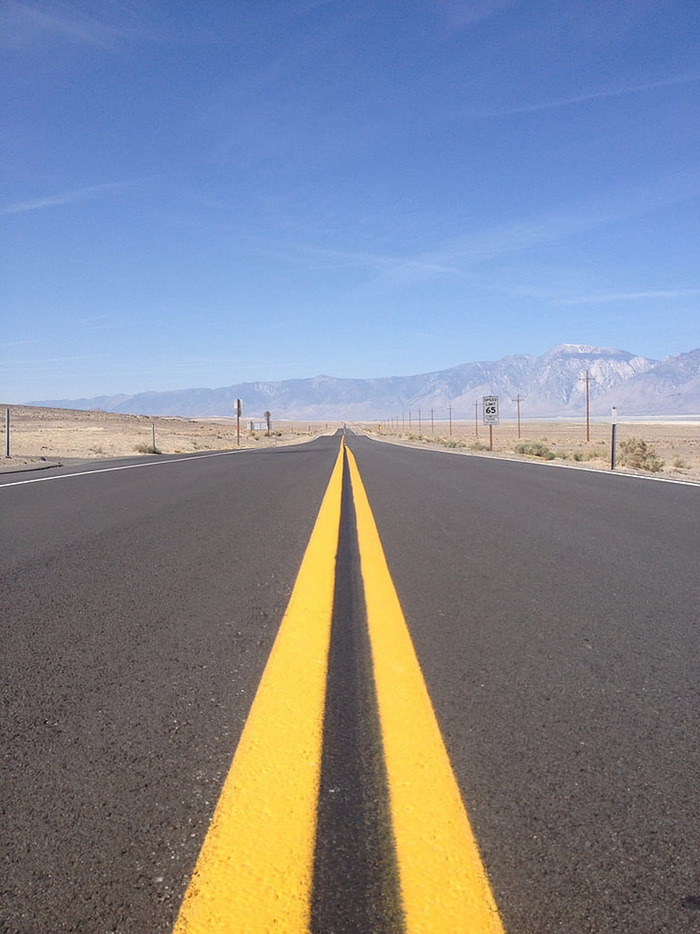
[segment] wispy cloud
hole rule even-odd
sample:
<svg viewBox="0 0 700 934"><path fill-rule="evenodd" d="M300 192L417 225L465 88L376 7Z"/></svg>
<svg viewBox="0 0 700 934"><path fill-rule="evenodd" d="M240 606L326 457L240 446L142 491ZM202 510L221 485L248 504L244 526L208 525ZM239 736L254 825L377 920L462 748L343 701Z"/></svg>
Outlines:
<svg viewBox="0 0 700 934"><path fill-rule="evenodd" d="M466 273L455 265L449 263L449 254L446 249L443 254L438 251L412 257L405 257L360 251L329 249L302 244L292 248L292 255L295 260L310 264L318 268L364 268L375 271L384 283L405 286L412 282L449 276L465 277Z"/></svg>
<svg viewBox="0 0 700 934"><path fill-rule="evenodd" d="M0 209L0 215L11 215L69 205L100 196L108 192L122 189L127 187L127 183L107 183L68 191L57 194L6 205Z"/></svg>
<svg viewBox="0 0 700 934"><path fill-rule="evenodd" d="M101 314L83 319L78 322L82 329L88 331L111 330L123 327L124 323L107 314Z"/></svg>
<svg viewBox="0 0 700 934"><path fill-rule="evenodd" d="M301 0L303 1L291 6L289 11L290 15L297 16L304 15L317 9L330 5L339 3L339 0Z"/></svg>
<svg viewBox="0 0 700 934"><path fill-rule="evenodd" d="M378 270L388 269L401 262L400 259L380 254L376 254L360 251L327 249L304 245L299 250L300 255L310 260L315 264L319 264L330 268L355 267L365 267Z"/></svg>
<svg viewBox="0 0 700 934"><path fill-rule="evenodd" d="M379 271L388 270L401 265L407 261L399 257L384 254L361 251L334 249L313 246L308 244L299 244L292 248L296 258L314 265L327 268L360 267L365 267Z"/></svg>
<svg viewBox="0 0 700 934"><path fill-rule="evenodd" d="M618 292L602 293L580 296L565 299L553 300L550 304L558 306L566 306L590 304L602 304L612 302L663 299L678 299L700 295L700 289L673 289L669 290L652 290L629 292Z"/></svg>
<svg viewBox="0 0 700 934"><path fill-rule="evenodd" d="M5 43L26 43L38 35L53 36L62 40L112 51L124 43L155 43L175 41L190 41L194 38L214 38L204 29L181 31L162 15L158 5L120 2L91 4L92 9L87 13L85 6L68 0L55 0L50 4L33 0L4 0L2 11L3 35Z"/></svg>
<svg viewBox="0 0 700 934"><path fill-rule="evenodd" d="M364 268L375 273L374 279L359 288L362 293L391 291L434 279L456 277L478 284L484 280L478 269L495 260L559 243L574 236L650 213L697 197L700 192L700 170L680 171L618 191L601 192L598 198L584 205L565 207L535 217L508 220L492 226L468 232L460 236L436 241L434 248L410 255L400 255L328 248L299 244L293 246L289 255L296 261L308 262L316 266ZM633 293L639 298L648 293Z"/></svg>
<svg viewBox="0 0 700 934"><path fill-rule="evenodd" d="M24 368L31 367L33 373L43 369L49 370L58 365L82 363L102 360L110 355L101 353L99 354L72 356L64 356L45 358L29 358L21 360L15 360L4 362L0 364L0 369L9 372L17 369L21 372Z"/></svg>
<svg viewBox="0 0 700 934"><path fill-rule="evenodd" d="M0 342L0 350L32 344L40 343L40 339L24 339L26 340L21 340L4 342Z"/></svg>
<svg viewBox="0 0 700 934"><path fill-rule="evenodd" d="M691 74L672 77L658 81L618 88L608 88L584 94L540 102L524 106L484 112L481 116L507 116L540 112L592 101L625 96L641 93L657 89L700 81L700 74Z"/></svg>
<svg viewBox="0 0 700 934"><path fill-rule="evenodd" d="M364 267L378 273L371 286L382 291L408 287L421 281L449 277L472 279L475 268L498 258L557 242L576 233L605 223L611 219L586 213L544 217L530 220L515 220L444 241L436 245L435 249L411 256L392 256L362 252L318 248L306 246L295 249L296 258L330 267Z"/></svg>
<svg viewBox="0 0 700 934"><path fill-rule="evenodd" d="M446 15L452 24L458 27L469 26L497 15L515 6L517 0L471 0L467 3L462 0L438 0L436 8Z"/></svg>
<svg viewBox="0 0 700 934"><path fill-rule="evenodd" d="M113 44L115 40L125 38L125 29L102 18L88 15L70 3L60 1L49 5L17 0L7 0L4 12L4 18L8 24L15 27L24 26L36 31L57 35L65 39L95 46L105 47Z"/></svg>

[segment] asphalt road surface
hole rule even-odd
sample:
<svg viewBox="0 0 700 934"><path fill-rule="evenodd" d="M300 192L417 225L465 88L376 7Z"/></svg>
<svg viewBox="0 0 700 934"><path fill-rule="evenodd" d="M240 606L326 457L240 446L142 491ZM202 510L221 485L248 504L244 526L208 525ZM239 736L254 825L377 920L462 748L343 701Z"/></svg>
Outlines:
<svg viewBox="0 0 700 934"><path fill-rule="evenodd" d="M700 927L700 493L698 487L396 447L349 435L396 590L505 931L509 934L698 934ZM9 932L171 932L301 565L341 444L335 436L297 447L114 464L4 476L0 480L2 536L2 854L0 929ZM313 932L394 931L404 926L372 678L352 503L344 496L330 650L310 921Z"/></svg>

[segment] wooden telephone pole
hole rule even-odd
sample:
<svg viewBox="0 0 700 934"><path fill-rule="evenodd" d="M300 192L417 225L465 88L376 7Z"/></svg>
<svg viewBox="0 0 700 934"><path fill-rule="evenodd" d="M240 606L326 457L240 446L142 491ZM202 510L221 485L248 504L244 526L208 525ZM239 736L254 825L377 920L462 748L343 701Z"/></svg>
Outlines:
<svg viewBox="0 0 700 934"><path fill-rule="evenodd" d="M524 400L521 398L519 392L517 397L514 401L517 406L517 429L518 439L522 438L521 437L521 428L520 405Z"/></svg>
<svg viewBox="0 0 700 934"><path fill-rule="evenodd" d="M590 376L589 370L586 370L585 377L581 377L579 381L585 381L586 385L586 436L587 434L586 440L590 442L590 382L595 381L596 377Z"/></svg>

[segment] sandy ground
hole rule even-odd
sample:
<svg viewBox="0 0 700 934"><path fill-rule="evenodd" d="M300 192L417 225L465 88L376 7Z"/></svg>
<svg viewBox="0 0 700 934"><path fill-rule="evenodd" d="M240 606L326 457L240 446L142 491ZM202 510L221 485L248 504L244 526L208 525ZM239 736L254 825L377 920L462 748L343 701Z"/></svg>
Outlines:
<svg viewBox="0 0 700 934"><path fill-rule="evenodd" d="M0 412L3 427L0 473L30 467L39 468L85 460L139 455L152 456L153 434L155 430L155 446L158 452L167 454L234 449L238 447L235 418L192 419L177 417L132 416L98 411L85 411L35 407L1 405ZM271 437L267 436L265 429L250 431L248 421L241 419L240 447L250 448L294 443L337 430L339 423L321 423L273 422ZM6 409L10 409L10 458L6 457Z"/></svg>
<svg viewBox="0 0 700 934"><path fill-rule="evenodd" d="M489 429L481 423L454 421L451 435L449 424L442 422L431 425L430 419L423 419L419 427L414 417L410 431L406 423L397 425L363 426L365 433L417 446L440 446L480 456L505 456L546 462L543 458L517 454L514 447L520 442L541 442L554 456L553 463L609 470L611 461L611 426L609 421L591 421L589 442L585 419L577 422L555 421L522 421L519 438L517 421L502 422L493 428L493 454L489 449ZM617 471L688 480L700 483L700 421L635 420L618 423L616 433ZM640 438L650 445L664 463L659 472L620 466L621 443L631 438Z"/></svg>
<svg viewBox="0 0 700 934"><path fill-rule="evenodd" d="M193 419L180 417L131 416L105 412L2 405L0 411L3 428L0 473L25 468L48 468L56 464L137 455L152 456L153 430L157 452L171 454L237 448L236 421L232 418ZM516 421L503 422L493 430L493 455L489 450L489 428L475 423L454 420L451 433L448 423L412 420L412 424L347 423L353 428L368 435L415 446L437 446L480 456L504 456L535 460L544 459L515 453L517 442L539 441L556 456L552 462L607 470L610 466L611 428L608 421L591 421L589 442L586 438L586 421L522 421L519 439ZM652 475L700 482L700 421L622 421L617 428L618 458L621 442L633 437L645 439L664 462L662 469ZM248 421L241 419L241 447L256 448L297 442L335 431L342 422L273 422L270 438L264 429L250 430ZM6 446L5 411L10 408L10 458L4 457ZM618 466L617 470L641 473L645 471Z"/></svg>

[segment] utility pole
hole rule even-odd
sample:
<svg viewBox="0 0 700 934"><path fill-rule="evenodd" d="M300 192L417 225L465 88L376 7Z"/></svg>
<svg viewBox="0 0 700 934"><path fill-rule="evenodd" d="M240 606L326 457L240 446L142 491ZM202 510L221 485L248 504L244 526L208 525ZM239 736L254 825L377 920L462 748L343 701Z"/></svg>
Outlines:
<svg viewBox="0 0 700 934"><path fill-rule="evenodd" d="M478 417L478 413L479 401L475 400L474 404L475 412L475 433L477 441L479 437L479 433L478 424L479 424Z"/></svg>
<svg viewBox="0 0 700 934"><path fill-rule="evenodd" d="M519 392L517 397L514 401L517 406L517 429L518 439L522 438L521 437L521 429L520 406L522 401L524 401L520 396Z"/></svg>
<svg viewBox="0 0 700 934"><path fill-rule="evenodd" d="M448 407L449 411L449 436L452 437L452 408L451 403Z"/></svg>
<svg viewBox="0 0 700 934"><path fill-rule="evenodd" d="M586 375L578 381L585 381L586 385L586 436L587 434L586 440L590 442L590 382L595 381L595 377L590 376L589 370L586 370Z"/></svg>

